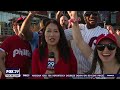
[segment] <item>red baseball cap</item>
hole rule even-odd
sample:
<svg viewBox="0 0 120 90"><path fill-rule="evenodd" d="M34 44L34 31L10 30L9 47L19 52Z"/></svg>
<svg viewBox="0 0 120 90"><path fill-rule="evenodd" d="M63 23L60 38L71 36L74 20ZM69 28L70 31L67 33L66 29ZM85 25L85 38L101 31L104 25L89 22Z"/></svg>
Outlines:
<svg viewBox="0 0 120 90"><path fill-rule="evenodd" d="M116 37L112 34L101 34L101 35L97 37L96 41L96 45L102 40L106 39L110 39L111 40L117 45L118 45L117 42L117 41Z"/></svg>
<svg viewBox="0 0 120 90"><path fill-rule="evenodd" d="M16 23L19 23L24 21L25 19L25 17L19 17L18 19L17 17Z"/></svg>

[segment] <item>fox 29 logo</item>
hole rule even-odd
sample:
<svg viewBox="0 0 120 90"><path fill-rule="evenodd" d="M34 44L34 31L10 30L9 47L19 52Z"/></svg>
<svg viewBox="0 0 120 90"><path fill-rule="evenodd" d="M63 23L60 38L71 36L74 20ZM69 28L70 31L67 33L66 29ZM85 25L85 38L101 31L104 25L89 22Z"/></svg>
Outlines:
<svg viewBox="0 0 120 90"><path fill-rule="evenodd" d="M48 64L47 69L54 69L55 63L54 59L52 58L51 57L48 61Z"/></svg>
<svg viewBox="0 0 120 90"><path fill-rule="evenodd" d="M20 73L20 69L12 69L10 69L12 68L6 69L6 70L5 74L6 72L5 77L20 77L21 76Z"/></svg>

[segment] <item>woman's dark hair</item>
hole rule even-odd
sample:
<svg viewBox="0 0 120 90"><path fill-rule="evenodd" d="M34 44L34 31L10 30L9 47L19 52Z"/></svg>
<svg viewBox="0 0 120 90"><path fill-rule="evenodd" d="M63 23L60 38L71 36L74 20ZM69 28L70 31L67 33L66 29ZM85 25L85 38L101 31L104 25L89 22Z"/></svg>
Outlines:
<svg viewBox="0 0 120 90"><path fill-rule="evenodd" d="M41 55L40 59L42 62L43 58L43 57L47 57L44 51L45 51L46 46L47 48L47 43L45 39L45 31L47 26L51 23L52 23L58 26L58 28L60 33L60 37L57 47L58 45L58 48L60 52L60 57L64 58L62 59L66 61L65 62L66 64L69 59L70 53L70 51L66 37L64 33L64 31L61 26L56 20L52 19L50 19L46 24L43 31L42 39L41 43L42 42L39 48L40 50L40 57Z"/></svg>
<svg viewBox="0 0 120 90"><path fill-rule="evenodd" d="M95 47L93 58L91 69L85 74L94 74L95 72L96 67L97 63L98 62L100 66L101 71L103 72L103 64L101 60L98 55L97 49ZM117 61L117 63L119 63L120 65L120 48L118 47L117 47L115 56Z"/></svg>
<svg viewBox="0 0 120 90"><path fill-rule="evenodd" d="M45 25L50 19L48 18L46 18L40 21L40 23L41 27L39 28L43 29Z"/></svg>
<svg viewBox="0 0 120 90"><path fill-rule="evenodd" d="M120 26L116 26L114 29L116 32L117 30L120 31Z"/></svg>

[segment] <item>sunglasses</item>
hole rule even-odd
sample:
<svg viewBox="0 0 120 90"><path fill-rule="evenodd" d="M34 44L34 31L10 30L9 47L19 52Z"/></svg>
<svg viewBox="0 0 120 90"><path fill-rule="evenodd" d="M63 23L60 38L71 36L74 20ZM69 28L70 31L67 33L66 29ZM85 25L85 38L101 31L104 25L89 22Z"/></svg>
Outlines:
<svg viewBox="0 0 120 90"><path fill-rule="evenodd" d="M99 44L96 46L99 51L103 51L105 48L106 46L108 49L109 50L114 50L117 46L115 44L111 43L109 44Z"/></svg>
<svg viewBox="0 0 120 90"><path fill-rule="evenodd" d="M87 12L86 11L85 16L91 16L89 15L98 16L98 13L96 12Z"/></svg>

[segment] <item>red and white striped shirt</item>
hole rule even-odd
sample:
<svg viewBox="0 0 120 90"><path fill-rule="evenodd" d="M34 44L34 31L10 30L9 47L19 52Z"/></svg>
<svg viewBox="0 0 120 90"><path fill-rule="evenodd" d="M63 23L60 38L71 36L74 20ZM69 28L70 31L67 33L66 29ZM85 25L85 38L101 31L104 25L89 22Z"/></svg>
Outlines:
<svg viewBox="0 0 120 90"><path fill-rule="evenodd" d="M84 74L84 72L86 72L90 69L91 65L91 64L90 60L87 60L83 55L80 50L76 45L75 41L73 39L72 34L72 30L70 29L66 29L68 30L64 30L67 40L70 40L71 42L71 47L73 50L75 56L77 60L78 66L78 74ZM105 29L100 27L101 26L94 27L96 28L88 29L86 26L86 24L79 24L81 33L85 42L89 44L89 46L93 49L96 47L94 46L95 40L99 35L104 34L108 34L108 30Z"/></svg>

